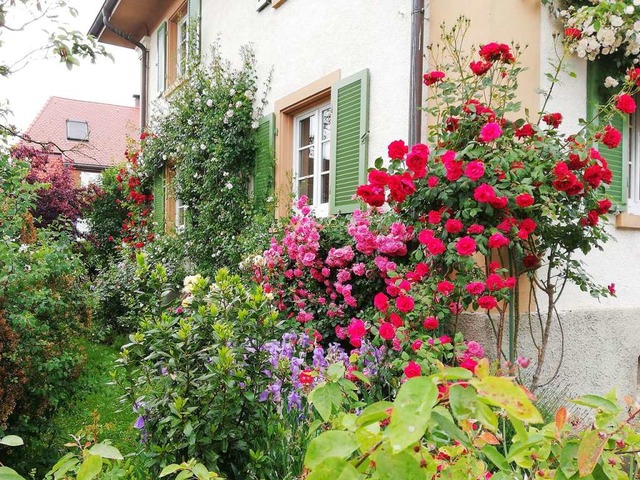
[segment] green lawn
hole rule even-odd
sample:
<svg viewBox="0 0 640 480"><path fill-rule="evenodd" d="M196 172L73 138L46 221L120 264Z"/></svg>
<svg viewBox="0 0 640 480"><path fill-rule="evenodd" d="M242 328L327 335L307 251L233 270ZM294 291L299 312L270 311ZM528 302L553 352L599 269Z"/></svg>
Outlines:
<svg viewBox="0 0 640 480"><path fill-rule="evenodd" d="M86 365L79 379L77 392L66 406L57 410L51 421L55 431L60 432L56 441L61 450L66 442L72 441L71 434L75 434L87 426L94 424L94 415L98 415L98 437L100 441L108 439L125 455L134 452L139 446L139 434L133 427L136 417L130 406L121 404L119 398L123 392L115 385L110 385L109 372L113 370L114 362L118 355L118 348L113 346L97 345L83 339L82 344L86 352Z"/></svg>

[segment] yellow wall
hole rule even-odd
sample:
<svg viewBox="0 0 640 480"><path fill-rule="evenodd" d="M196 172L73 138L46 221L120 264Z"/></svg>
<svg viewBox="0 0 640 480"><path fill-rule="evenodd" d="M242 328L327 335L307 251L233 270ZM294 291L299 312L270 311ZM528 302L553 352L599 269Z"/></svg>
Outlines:
<svg viewBox="0 0 640 480"><path fill-rule="evenodd" d="M447 26L452 26L458 17L463 15L472 21L465 43L468 48L490 42L507 43L515 42L523 47L528 45L520 60L527 70L520 75L518 97L523 103L522 108L529 108L532 115L536 114L540 108L539 98L536 92L540 83L540 46L541 6L539 0L431 0L427 10L428 32L428 43L437 43L440 38L440 26L444 21Z"/></svg>

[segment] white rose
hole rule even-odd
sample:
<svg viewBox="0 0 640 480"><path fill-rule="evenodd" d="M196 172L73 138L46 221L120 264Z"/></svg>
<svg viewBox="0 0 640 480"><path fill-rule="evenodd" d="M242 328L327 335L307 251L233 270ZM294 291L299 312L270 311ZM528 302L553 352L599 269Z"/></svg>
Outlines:
<svg viewBox="0 0 640 480"><path fill-rule="evenodd" d="M635 9L634 8L632 5L630 5L626 7L625 6L624 13L628 15L632 15L633 14Z"/></svg>
<svg viewBox="0 0 640 480"><path fill-rule="evenodd" d="M229 93L231 96L235 95L236 91L236 90L232 88Z"/></svg>
<svg viewBox="0 0 640 480"><path fill-rule="evenodd" d="M640 0L633 0L633 5L638 6L640 6Z"/></svg>
<svg viewBox="0 0 640 480"><path fill-rule="evenodd" d="M227 182L225 185L226 188L230 190L233 188L233 184L231 182Z"/></svg>
<svg viewBox="0 0 640 480"><path fill-rule="evenodd" d="M205 144L201 144L200 147L201 150L206 150L206 146Z"/></svg>
<svg viewBox="0 0 640 480"><path fill-rule="evenodd" d="M206 103L206 104L208 107L212 107L213 103L213 100L212 99L208 99Z"/></svg>
<svg viewBox="0 0 640 480"><path fill-rule="evenodd" d="M233 117L234 113L234 111L232 110L228 110L225 114L226 117L229 118Z"/></svg>
<svg viewBox="0 0 640 480"><path fill-rule="evenodd" d="M247 89L244 94L247 99L252 100L254 96L252 91L248 90Z"/></svg>
<svg viewBox="0 0 640 480"><path fill-rule="evenodd" d="M616 15L611 15L610 20L610 24L614 27L619 27L623 25L623 20L620 16Z"/></svg>
<svg viewBox="0 0 640 480"><path fill-rule="evenodd" d="M617 80L610 76L607 76L604 82L604 86L607 88L613 88L617 87L619 83Z"/></svg>

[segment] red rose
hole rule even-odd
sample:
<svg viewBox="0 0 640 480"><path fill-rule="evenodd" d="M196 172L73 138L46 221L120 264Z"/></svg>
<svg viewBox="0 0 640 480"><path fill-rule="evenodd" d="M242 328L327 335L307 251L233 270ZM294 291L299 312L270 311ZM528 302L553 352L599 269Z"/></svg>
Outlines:
<svg viewBox="0 0 640 480"><path fill-rule="evenodd" d="M305 369L307 370L302 370L299 374L299 379L298 377L299 382L303 385L309 385L313 383L314 379L313 371L309 369Z"/></svg>
<svg viewBox="0 0 640 480"><path fill-rule="evenodd" d="M388 317L391 323L394 327L399 328L403 326L404 322L401 316L396 313L390 313L392 314Z"/></svg>
<svg viewBox="0 0 640 480"><path fill-rule="evenodd" d="M356 189L356 194L367 204L374 207L378 207L382 206L385 202L385 197L384 188L380 186L372 185L361 185Z"/></svg>
<svg viewBox="0 0 640 480"><path fill-rule="evenodd" d="M486 184L481 184L475 188L474 193L474 198L477 202L482 203L488 203L492 200L496 198L495 192L494 188L490 185Z"/></svg>
<svg viewBox="0 0 640 480"><path fill-rule="evenodd" d="M538 266L540 262L540 260L537 256L532 254L527 254L529 255L525 255L522 259L523 266L528 269L533 268Z"/></svg>
<svg viewBox="0 0 640 480"><path fill-rule="evenodd" d="M445 229L448 233L452 234L459 233L463 228L463 224L460 220L456 219L448 219L445 223Z"/></svg>
<svg viewBox="0 0 640 480"><path fill-rule="evenodd" d="M502 209L506 207L508 203L508 198L506 197L498 197L494 198L489 202L492 207L498 209Z"/></svg>
<svg viewBox="0 0 640 480"><path fill-rule="evenodd" d="M415 305L414 299L410 296L404 295L400 295L402 296L397 297L395 301L396 307L400 312L407 313L413 310Z"/></svg>
<svg viewBox="0 0 640 480"><path fill-rule="evenodd" d="M452 182L458 180L462 176L463 172L463 161L457 161L453 159L447 159L444 164L446 171L446 178Z"/></svg>
<svg viewBox="0 0 640 480"><path fill-rule="evenodd" d="M493 296L487 295L478 298L478 303L479 307L484 308L489 310L495 308L497 305L497 301Z"/></svg>
<svg viewBox="0 0 640 480"><path fill-rule="evenodd" d="M564 35L569 38L573 39L578 40L581 38L582 34L581 30L577 28L569 27L568 27L564 29Z"/></svg>
<svg viewBox="0 0 640 480"><path fill-rule="evenodd" d="M537 226L536 222L532 219L530 218L526 218L521 221L519 225L519 228L529 233L533 233Z"/></svg>
<svg viewBox="0 0 640 480"><path fill-rule="evenodd" d="M413 342L410 347L413 351L419 351L423 344L423 341L419 339Z"/></svg>
<svg viewBox="0 0 640 480"><path fill-rule="evenodd" d="M443 295L447 296L451 294L454 290L454 286L451 282L444 280L446 281L442 281L437 284L437 291Z"/></svg>
<svg viewBox="0 0 640 480"><path fill-rule="evenodd" d="M424 158L416 153L412 152L408 154L406 161L406 165L408 169L414 172L419 172L425 170L427 162L426 158Z"/></svg>
<svg viewBox="0 0 640 480"><path fill-rule="evenodd" d="M630 114L635 112L636 108L636 104L634 100L630 95L626 94L622 94L617 97L616 104L616 108L620 111L624 113Z"/></svg>
<svg viewBox="0 0 640 480"><path fill-rule="evenodd" d="M388 154L391 159L402 159L408 152L408 148L403 140L397 140L390 143L388 147Z"/></svg>
<svg viewBox="0 0 640 480"><path fill-rule="evenodd" d="M468 163L465 169L465 174L470 180L476 181L480 179L484 175L485 171L484 163L480 161L472 161Z"/></svg>
<svg viewBox="0 0 640 480"><path fill-rule="evenodd" d="M418 239L421 244L426 245L427 245L429 241L433 238L434 234L433 230L427 229L421 231L418 235Z"/></svg>
<svg viewBox="0 0 640 480"><path fill-rule="evenodd" d="M465 286L465 288L468 293L472 295L479 295L484 292L485 286L482 282L471 282Z"/></svg>
<svg viewBox="0 0 640 480"><path fill-rule="evenodd" d="M395 336L395 329L394 327L391 323L387 322L383 322L379 329L379 333L380 337L386 340L391 340L396 337Z"/></svg>
<svg viewBox="0 0 640 480"><path fill-rule="evenodd" d="M411 153L415 154L419 156L425 160L427 160L430 151L428 146L424 144L414 144L411 149Z"/></svg>
<svg viewBox="0 0 640 480"><path fill-rule="evenodd" d="M531 195L527 193L519 194L516 198L516 204L518 207L525 208L533 205L534 203L534 199Z"/></svg>
<svg viewBox="0 0 640 480"><path fill-rule="evenodd" d="M603 199L598 202L598 205L597 210L599 214L604 214L608 213L612 206L612 202L608 199Z"/></svg>
<svg viewBox="0 0 640 480"><path fill-rule="evenodd" d="M483 233L484 229L484 226L477 224L473 224L467 229L467 233L472 234L479 234Z"/></svg>
<svg viewBox="0 0 640 480"><path fill-rule="evenodd" d="M510 51L509 46L505 44L500 44L493 42L480 47L479 53L480 57L489 62L499 60L506 63L512 63L514 60L514 58Z"/></svg>
<svg viewBox="0 0 640 480"><path fill-rule="evenodd" d="M384 293L380 292L375 295L374 300L374 305L376 309L382 312L386 312L388 308L389 304L388 303L388 298Z"/></svg>
<svg viewBox="0 0 640 480"><path fill-rule="evenodd" d="M441 81L445 78L445 73L441 71L433 71L425 74L424 73L423 80L425 85L429 86Z"/></svg>
<svg viewBox="0 0 640 480"><path fill-rule="evenodd" d="M602 180L602 168L598 165L592 165L585 170L583 175L586 182L590 184L593 188L597 188L600 184Z"/></svg>
<svg viewBox="0 0 640 480"><path fill-rule="evenodd" d="M438 185L439 181L438 177L432 176L428 178L427 183L428 187L430 188L434 188Z"/></svg>
<svg viewBox="0 0 640 480"><path fill-rule="evenodd" d="M362 320L353 318L351 322L347 329L347 335L352 338L359 338L363 337L366 333L366 328L364 323Z"/></svg>
<svg viewBox="0 0 640 480"><path fill-rule="evenodd" d="M622 134L615 128L607 124L605 127L604 133L601 138L603 144L611 149L617 148L620 143L622 139Z"/></svg>
<svg viewBox="0 0 640 480"><path fill-rule="evenodd" d="M439 224L441 221L441 212L439 211L433 210L429 212L428 213L428 222L431 224Z"/></svg>
<svg viewBox="0 0 640 480"><path fill-rule="evenodd" d="M405 376L408 378L416 377L421 375L421 366L412 360L405 366L404 371Z"/></svg>
<svg viewBox="0 0 640 480"><path fill-rule="evenodd" d="M485 124L481 130L480 135L480 140L486 143L490 142L500 137L503 133L501 128L499 124L492 122Z"/></svg>
<svg viewBox="0 0 640 480"><path fill-rule="evenodd" d="M439 322L437 318L432 316L431 317L427 317L423 322L423 327L428 330L434 330L439 327Z"/></svg>
<svg viewBox="0 0 640 480"><path fill-rule="evenodd" d="M446 335L443 335L438 338L441 344L447 344L451 343L452 340L450 336Z"/></svg>
<svg viewBox="0 0 640 480"><path fill-rule="evenodd" d="M471 62L469 66L471 70L474 74L479 76L483 75L492 67L492 63L488 62L476 61L478 62Z"/></svg>
<svg viewBox="0 0 640 480"><path fill-rule="evenodd" d="M383 187L387 185L389 175L388 173L380 170L371 170L368 174L368 180L371 185Z"/></svg>
<svg viewBox="0 0 640 480"><path fill-rule="evenodd" d="M468 370L472 372L475 372L475 370L478 364L475 360L470 357L467 357L459 363L460 367L461 367Z"/></svg>
<svg viewBox="0 0 640 480"><path fill-rule="evenodd" d="M534 135L534 130L531 124L527 123L528 124L525 124L521 127L515 130L515 136L518 138L530 137Z"/></svg>
<svg viewBox="0 0 640 480"><path fill-rule="evenodd" d="M563 118L561 113L553 113L549 114L545 114L542 118L542 120L550 126L554 128L558 128L562 122Z"/></svg>
<svg viewBox="0 0 640 480"><path fill-rule="evenodd" d="M431 237L426 244L427 249L431 255L438 255L443 253L447 250L444 244L441 240L437 238Z"/></svg>
<svg viewBox="0 0 640 480"><path fill-rule="evenodd" d="M445 120L445 131L452 132L454 132L458 130L459 126L459 118L453 117L447 117Z"/></svg>
<svg viewBox="0 0 640 480"><path fill-rule="evenodd" d="M507 238L503 235L499 233L494 233L496 234L491 235L488 241L488 247L491 248L500 248L509 245L510 242L508 238Z"/></svg>
<svg viewBox="0 0 640 480"><path fill-rule="evenodd" d="M456 243L456 249L459 255L464 256L468 256L473 255L476 251L476 242L472 237L466 236L459 239Z"/></svg>

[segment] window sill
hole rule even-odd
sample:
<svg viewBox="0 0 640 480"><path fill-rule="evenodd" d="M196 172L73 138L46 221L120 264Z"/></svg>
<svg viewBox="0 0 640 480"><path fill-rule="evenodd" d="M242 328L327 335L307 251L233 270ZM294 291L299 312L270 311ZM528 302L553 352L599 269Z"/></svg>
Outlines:
<svg viewBox="0 0 640 480"><path fill-rule="evenodd" d="M172 96L183 84L185 81L185 77L180 77L180 78L176 80L170 85L162 92L162 97L164 98L168 98Z"/></svg>
<svg viewBox="0 0 640 480"><path fill-rule="evenodd" d="M615 224L616 228L625 229L640 229L640 215L631 214L624 212L616 215L615 218Z"/></svg>

